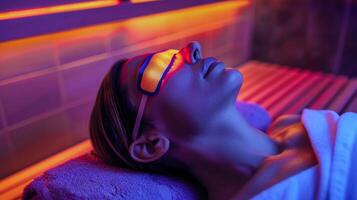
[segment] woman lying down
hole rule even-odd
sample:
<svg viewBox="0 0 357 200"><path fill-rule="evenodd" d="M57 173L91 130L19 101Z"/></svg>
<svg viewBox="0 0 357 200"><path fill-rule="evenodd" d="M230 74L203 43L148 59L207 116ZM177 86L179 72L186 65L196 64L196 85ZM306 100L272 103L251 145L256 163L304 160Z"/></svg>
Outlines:
<svg viewBox="0 0 357 200"><path fill-rule="evenodd" d="M238 70L226 68L225 64L211 57L202 58L200 43L193 42L180 50L171 49L139 56L117 62L108 73L102 83L92 112L90 128L91 138L95 151L103 160L115 165L152 172L183 174L193 177L207 190L207 198L212 200L241 199L357 199L357 159L353 159L354 152L357 153L357 113L346 113L340 116L333 111L305 109L301 116L294 115L282 116L271 124L266 133L250 125L247 121L237 110L235 104L242 82L242 75Z"/></svg>

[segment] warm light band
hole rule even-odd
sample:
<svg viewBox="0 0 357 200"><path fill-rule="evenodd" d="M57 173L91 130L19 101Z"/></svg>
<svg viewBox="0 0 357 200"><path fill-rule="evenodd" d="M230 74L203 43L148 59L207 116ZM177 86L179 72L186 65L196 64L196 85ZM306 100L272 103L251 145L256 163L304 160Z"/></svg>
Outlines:
<svg viewBox="0 0 357 200"><path fill-rule="evenodd" d="M69 160L85 154L90 152L93 148L91 143L89 139L86 140L71 147L51 156L50 157L39 162L26 168L21 170L14 174L1 180L0 181L0 199L21 199L21 195L25 187L35 178L40 175L44 172Z"/></svg>
<svg viewBox="0 0 357 200"><path fill-rule="evenodd" d="M95 0L95 1L76 3L60 5L46 7L30 9L13 11L6 12L0 13L0 20L6 20L20 18L30 17L42 15L46 15L50 14L67 12L83 10L107 7L118 5L120 1L118 0Z"/></svg>
<svg viewBox="0 0 357 200"><path fill-rule="evenodd" d="M159 1L157 0L130 0L131 3L142 3L146 2Z"/></svg>

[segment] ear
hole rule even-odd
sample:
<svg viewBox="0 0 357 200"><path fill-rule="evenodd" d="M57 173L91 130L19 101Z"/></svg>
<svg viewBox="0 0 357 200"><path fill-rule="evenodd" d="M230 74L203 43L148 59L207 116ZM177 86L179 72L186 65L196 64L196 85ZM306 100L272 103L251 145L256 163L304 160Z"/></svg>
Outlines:
<svg viewBox="0 0 357 200"><path fill-rule="evenodd" d="M146 163L151 162L157 160L161 157L168 151L170 143L169 139L162 135L160 135L156 133L152 134L143 134L136 140L131 144L129 148L129 152L132 158L137 161L139 162Z"/></svg>

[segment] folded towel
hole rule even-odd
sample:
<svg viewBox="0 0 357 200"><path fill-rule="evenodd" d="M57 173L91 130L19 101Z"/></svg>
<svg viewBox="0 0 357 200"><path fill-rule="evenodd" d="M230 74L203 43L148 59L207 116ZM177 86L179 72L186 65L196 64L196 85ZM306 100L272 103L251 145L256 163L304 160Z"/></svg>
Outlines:
<svg viewBox="0 0 357 200"><path fill-rule="evenodd" d="M324 110L320 111L305 109L303 112L302 121L309 134L315 152L319 161L319 174L318 191L316 199L357 199L357 193L356 188L357 182L357 174L356 170L357 164L355 157L357 148L357 113L347 112L339 116L336 112Z"/></svg>
<svg viewBox="0 0 357 200"><path fill-rule="evenodd" d="M107 165L97 157L91 154L87 154L67 162L64 164L48 171L30 183L25 189L23 195L23 199L112 199L139 200L182 199L188 200L202 198L205 194L192 184L180 178L134 171ZM267 111L260 107L260 105L241 102L236 102L236 108L251 125L263 131L269 126L271 119Z"/></svg>
<svg viewBox="0 0 357 200"><path fill-rule="evenodd" d="M195 186L181 178L134 171L111 166L106 164L93 154L88 154L79 157L46 172L42 176L37 178L28 185L24 190L22 199L96 199L141 200L145 199L150 200L171 199L175 199L179 200L184 199L199 199L203 196Z"/></svg>
<svg viewBox="0 0 357 200"><path fill-rule="evenodd" d="M263 191L259 194L253 197L254 200L265 200L285 199L294 200L305 199L303 200L321 199L342 200L357 199L357 192L356 188L357 184L357 159L355 159L357 152L357 113L347 112L339 116L336 112L327 110L320 110L304 109L301 120L307 132L315 154L318 161L318 164L297 174L293 175Z"/></svg>

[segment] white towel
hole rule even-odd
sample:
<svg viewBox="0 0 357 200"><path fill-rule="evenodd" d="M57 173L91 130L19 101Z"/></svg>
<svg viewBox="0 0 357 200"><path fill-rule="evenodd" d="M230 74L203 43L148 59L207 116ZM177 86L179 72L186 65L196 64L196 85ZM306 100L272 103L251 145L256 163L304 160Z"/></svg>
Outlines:
<svg viewBox="0 0 357 200"><path fill-rule="evenodd" d="M288 178L276 184L255 196L254 199L325 199L337 200L344 199L357 199L357 165L357 131L357 113L345 113L340 116L333 111L304 109L301 119L303 124L307 131L318 161L317 165Z"/></svg>

